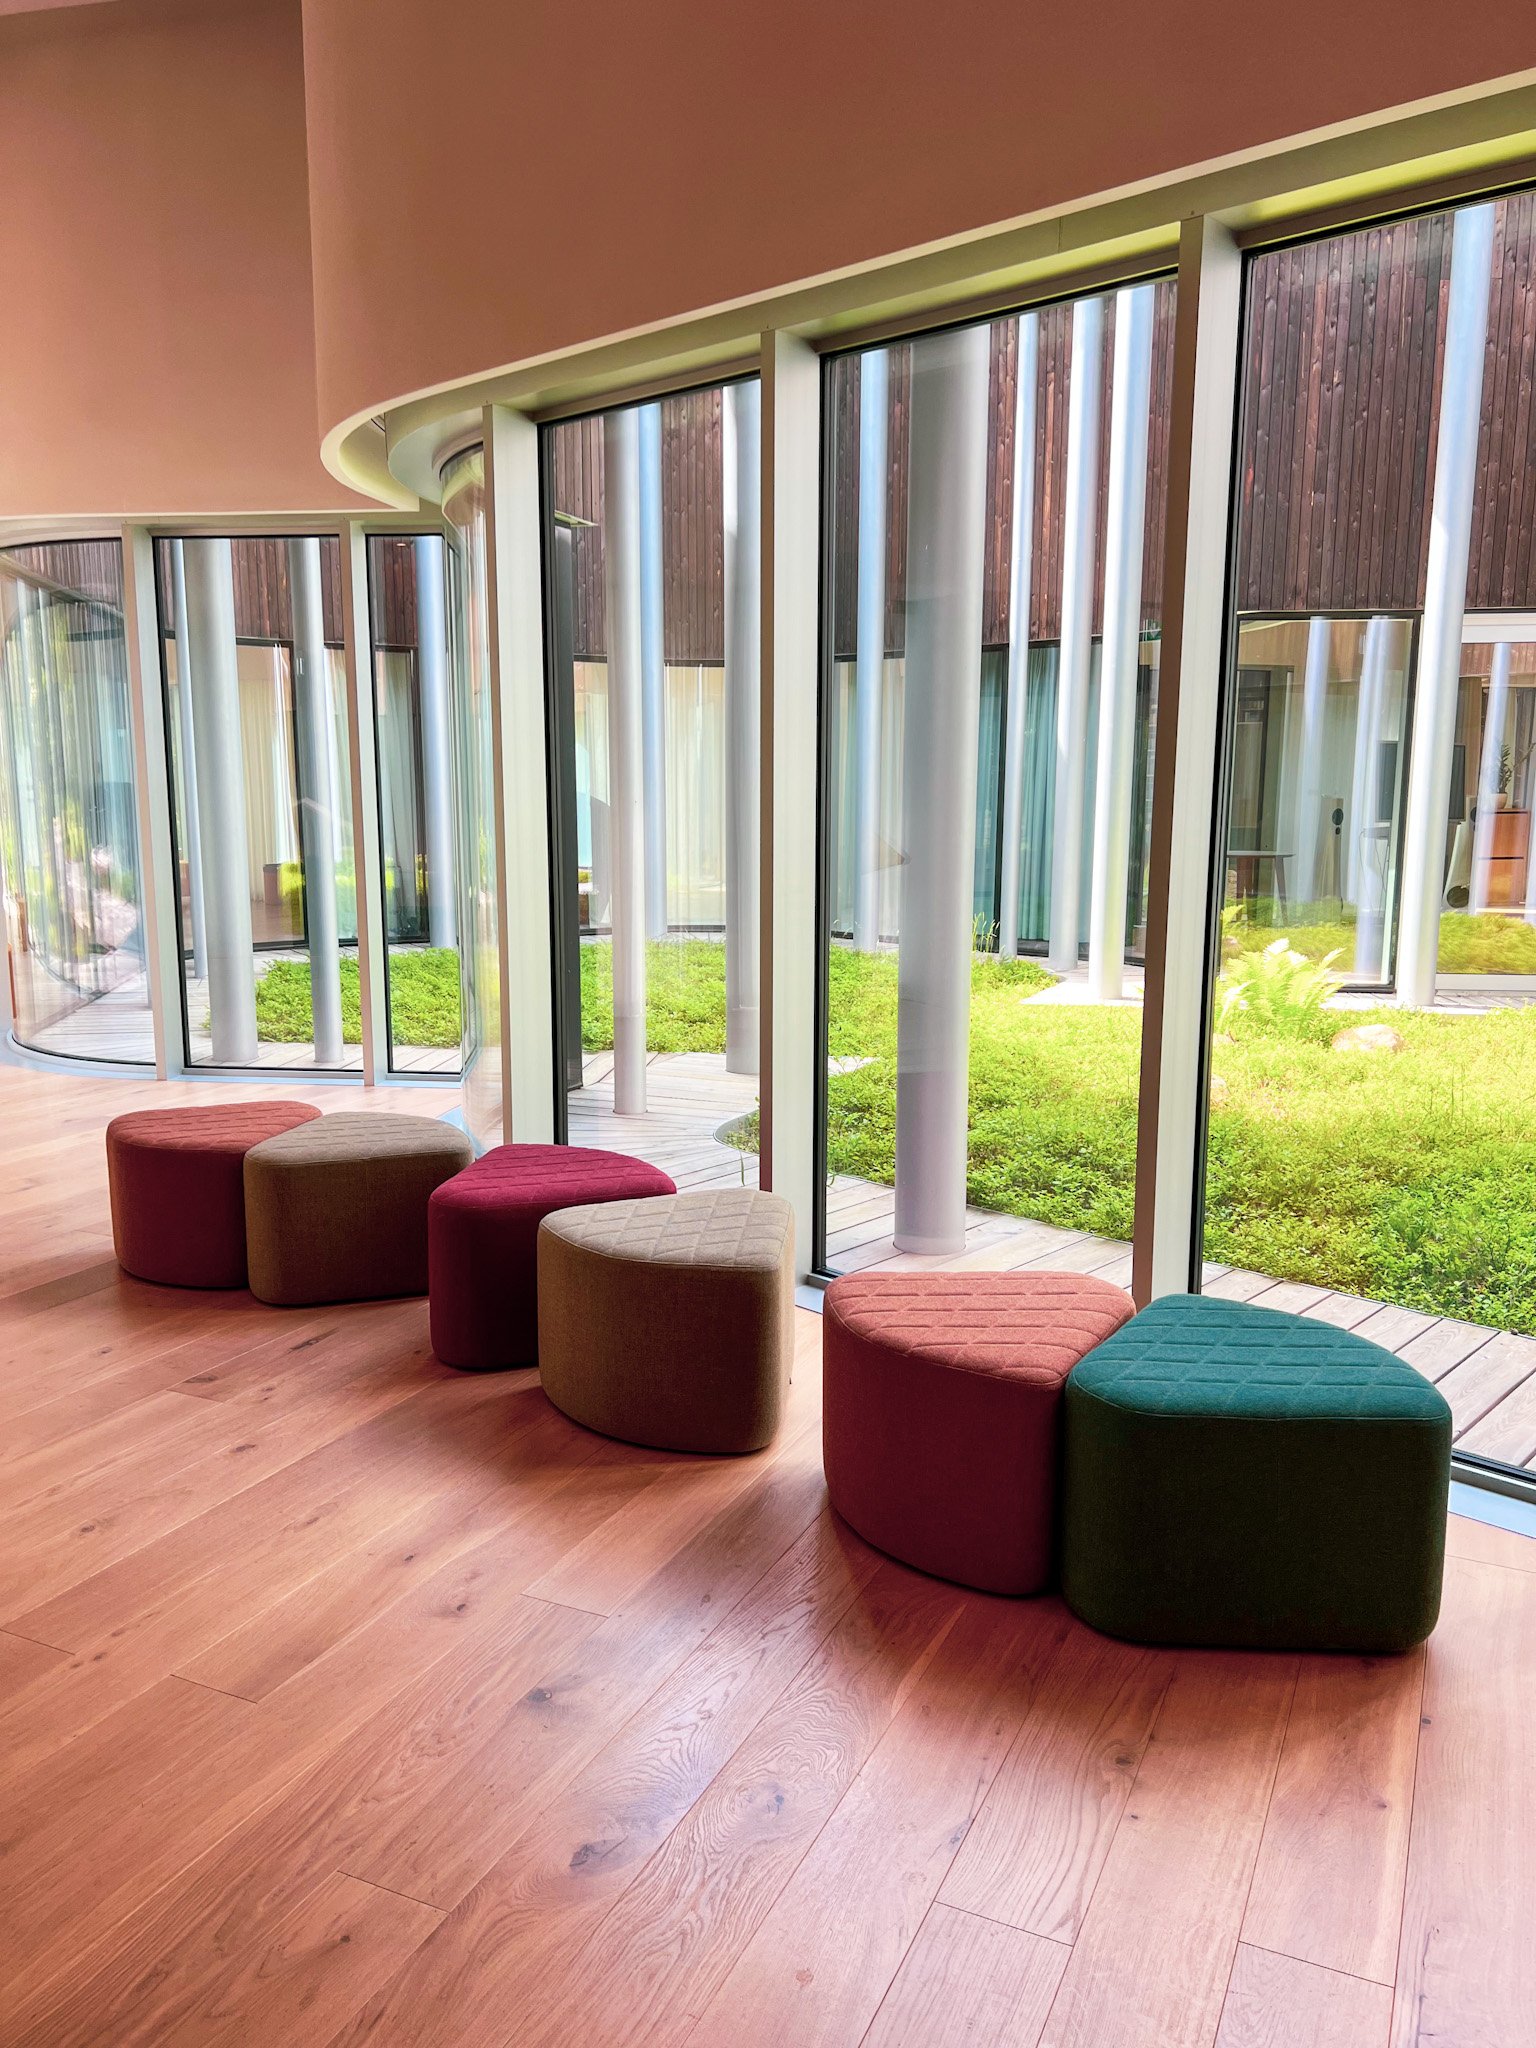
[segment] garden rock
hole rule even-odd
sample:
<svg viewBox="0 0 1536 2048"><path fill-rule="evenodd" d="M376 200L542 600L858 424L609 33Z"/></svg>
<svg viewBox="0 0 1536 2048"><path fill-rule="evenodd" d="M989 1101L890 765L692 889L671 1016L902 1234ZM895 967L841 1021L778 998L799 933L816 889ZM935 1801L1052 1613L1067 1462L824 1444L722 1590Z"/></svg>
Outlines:
<svg viewBox="0 0 1536 2048"><path fill-rule="evenodd" d="M1399 1053L1406 1050L1406 1042L1396 1028L1380 1023L1373 1023L1346 1028L1337 1033L1331 1041L1331 1049L1338 1050Z"/></svg>

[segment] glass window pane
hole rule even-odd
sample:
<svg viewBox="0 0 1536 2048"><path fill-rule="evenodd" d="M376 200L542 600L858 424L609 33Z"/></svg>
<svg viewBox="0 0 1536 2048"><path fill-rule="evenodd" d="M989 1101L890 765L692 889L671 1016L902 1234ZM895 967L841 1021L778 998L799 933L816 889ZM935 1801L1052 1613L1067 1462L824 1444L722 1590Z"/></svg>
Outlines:
<svg viewBox="0 0 1536 2048"><path fill-rule="evenodd" d="M1465 1404L1455 1370L1506 1331L1536 1336L1536 905L1529 826L1536 795L1536 561L1528 543L1533 417L1521 398L1536 371L1536 195L1525 193L1252 256L1246 288L1221 945L1215 1001L1204 1241L1209 1286L1342 1321L1445 1373L1464 1448L1522 1464L1536 1449L1497 1394Z"/></svg>
<svg viewBox="0 0 1536 2048"><path fill-rule="evenodd" d="M186 537L157 543L157 570L184 970L186 1054L191 1066L356 1068L362 1061L339 547L334 537Z"/></svg>
<svg viewBox="0 0 1536 2048"><path fill-rule="evenodd" d="M688 1186L755 1183L758 1091L759 809L759 384L752 379L558 424L545 441L557 808L556 896L562 960L560 1011L570 1140L645 1155Z"/></svg>
<svg viewBox="0 0 1536 2048"><path fill-rule="evenodd" d="M17 1040L45 1052L117 1062L154 1062L154 1042L147 988L120 551L117 541L73 541L14 547L0 554L0 872L4 885L5 935Z"/></svg>
<svg viewBox="0 0 1536 2048"><path fill-rule="evenodd" d="M499 921L500 903L496 848L489 634L486 595L485 473L483 451L477 448L454 459L443 474L443 514L448 525L447 576L458 796L458 923L462 1013L463 1110L467 1130L483 1147L501 1142L502 1124Z"/></svg>
<svg viewBox="0 0 1536 2048"><path fill-rule="evenodd" d="M1126 1279L1132 1226L1140 1037L1173 286L1159 282L836 359L827 366L824 402L830 484L824 686L827 1073L823 1262L830 1271L875 1266L902 1254L944 1259L976 1251L999 1267L1051 1256Z"/></svg>
<svg viewBox="0 0 1536 2048"><path fill-rule="evenodd" d="M368 542L371 632L391 1069L400 1072L457 1073L460 1062L462 1011L454 834L453 746L445 622L445 544L437 535L375 535Z"/></svg>

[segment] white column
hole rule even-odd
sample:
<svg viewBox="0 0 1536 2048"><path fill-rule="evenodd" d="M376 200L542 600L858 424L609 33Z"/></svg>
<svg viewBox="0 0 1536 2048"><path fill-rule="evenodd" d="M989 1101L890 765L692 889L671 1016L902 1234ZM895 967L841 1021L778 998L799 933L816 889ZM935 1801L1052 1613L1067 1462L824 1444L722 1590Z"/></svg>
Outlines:
<svg viewBox="0 0 1536 2048"><path fill-rule="evenodd" d="M539 428L532 419L506 406L484 407L487 466L487 596L500 966L502 1062L502 1138L505 1143L550 1143L557 1134L557 1080L553 973L555 960L550 868L551 830L546 656L544 641ZM637 894L634 915L643 971L643 933ZM643 1063L643 979L641 997Z"/></svg>
<svg viewBox="0 0 1536 2048"><path fill-rule="evenodd" d="M1296 843L1295 894L1297 901L1311 903L1316 895L1318 849L1322 829L1323 765L1327 695L1332 639L1332 621L1325 616L1310 618L1303 683L1299 792L1296 816Z"/></svg>
<svg viewBox="0 0 1536 2048"><path fill-rule="evenodd" d="M350 792L356 908L362 1079L369 1088L385 1080L390 1065L390 1036L386 994L385 897L379 811L379 790L366 525L361 519L348 521L338 532L346 707L347 778Z"/></svg>
<svg viewBox="0 0 1536 2048"><path fill-rule="evenodd" d="M979 324L922 339L913 345L911 383L903 810L905 849L899 950L895 1240L898 1250L927 1254L959 1252L965 1243L969 1031L986 484L989 329Z"/></svg>
<svg viewBox="0 0 1536 2048"><path fill-rule="evenodd" d="M319 539L298 537L287 544L293 624L293 695L297 741L296 775L299 804L300 838L316 1064L340 1067L343 1058L335 858L336 835L333 806L336 783L335 722L325 637Z"/></svg>
<svg viewBox="0 0 1536 2048"><path fill-rule="evenodd" d="M456 943L457 919L453 808L451 712L448 681L444 542L436 535L422 535L414 543L417 633L417 675L421 721L425 851L430 944L435 948L452 949Z"/></svg>
<svg viewBox="0 0 1536 2048"><path fill-rule="evenodd" d="M182 540L170 542L173 588L173 627L177 664L177 700L182 772L182 807L185 826L193 961L196 978L203 979L207 973L206 923L203 892L200 818L196 777L192 701L188 673L185 575Z"/></svg>
<svg viewBox="0 0 1536 2048"><path fill-rule="evenodd" d="M760 1065L761 788L761 386L755 378L728 386L723 395L722 425L725 595L726 1071L756 1075Z"/></svg>
<svg viewBox="0 0 1536 2048"><path fill-rule="evenodd" d="M1117 293L1108 482L1104 614L1091 875L1088 980L1094 1001L1109 1002L1123 996L1133 770L1141 631L1154 286L1125 288Z"/></svg>
<svg viewBox="0 0 1536 2048"><path fill-rule="evenodd" d="M637 413L631 408L609 413L604 420L604 484L611 904L615 1114L644 1115L646 1106L645 839L643 809L643 754L640 507Z"/></svg>
<svg viewBox="0 0 1536 2048"><path fill-rule="evenodd" d="M1242 260L1230 230L1209 216L1187 219L1181 226L1171 369L1166 540L1158 679L1158 745L1155 753L1137 1147L1133 1292L1139 1304L1198 1283L1198 1144L1208 1040L1205 1007L1212 976L1210 909L1221 882L1212 860L1212 828L1224 670L1225 590L1240 334Z"/></svg>
<svg viewBox="0 0 1536 2048"><path fill-rule="evenodd" d="M1488 860L1491 856L1505 727L1508 713L1512 649L1508 642L1499 642L1493 648L1479 774L1473 856L1471 909L1475 912L1487 911Z"/></svg>
<svg viewBox="0 0 1536 2048"><path fill-rule="evenodd" d="M1030 632L1038 355L1038 315L1026 314L1018 321L1010 554L1010 627L1004 745L1004 783L1001 828L1001 875L998 950L1003 959L1017 956L1020 907Z"/></svg>
<svg viewBox="0 0 1536 2048"><path fill-rule="evenodd" d="M855 790L854 855L854 945L861 951L879 950L882 870L880 858L881 730L885 652L889 353L883 349L869 349L860 359L860 408L856 658L854 713Z"/></svg>
<svg viewBox="0 0 1536 2048"><path fill-rule="evenodd" d="M1385 977L1385 931L1386 875L1390 849L1378 815L1378 784L1381 738L1386 700L1386 668L1391 622L1376 616L1366 626L1362 655L1351 800L1351 870L1356 908L1355 979L1377 982Z"/></svg>
<svg viewBox="0 0 1536 2048"><path fill-rule="evenodd" d="M641 693L642 699L642 802L645 849L645 923L650 939L664 938L668 932L665 719L666 692L664 626L662 451L662 411L659 401L638 408Z"/></svg>
<svg viewBox="0 0 1536 2048"><path fill-rule="evenodd" d="M1103 300L1094 296L1073 304L1067 453L1064 492L1063 584L1055 752L1054 815L1048 965L1059 973L1076 967L1079 955L1083 816L1086 773L1086 743L1090 685L1102 370Z"/></svg>
<svg viewBox="0 0 1536 2048"><path fill-rule="evenodd" d="M1454 224L1424 611L1421 627L1402 857L1403 878L1397 970L1397 1001L1407 1007L1431 1006L1435 996L1439 925L1445 877L1446 834L1455 736L1495 219L1495 205L1487 203L1458 211Z"/></svg>
<svg viewBox="0 0 1536 2048"><path fill-rule="evenodd" d="M776 331L762 337L762 678L764 734L761 975L763 981L760 1182L792 1203L796 1221L796 1278L804 1278L812 1269L814 1225L820 1176L815 1144L816 1102L824 1081L825 1044L817 1044L815 995L820 949L816 891L819 796L814 736L819 711L819 503L821 472L821 363L807 342L795 335Z"/></svg>
<svg viewBox="0 0 1536 2048"><path fill-rule="evenodd" d="M202 848L207 936L208 992L213 1063L220 1065L254 1065L257 1054L251 903L231 544L228 539L187 539L183 544L187 621L187 677L193 697L196 776L205 829Z"/></svg>

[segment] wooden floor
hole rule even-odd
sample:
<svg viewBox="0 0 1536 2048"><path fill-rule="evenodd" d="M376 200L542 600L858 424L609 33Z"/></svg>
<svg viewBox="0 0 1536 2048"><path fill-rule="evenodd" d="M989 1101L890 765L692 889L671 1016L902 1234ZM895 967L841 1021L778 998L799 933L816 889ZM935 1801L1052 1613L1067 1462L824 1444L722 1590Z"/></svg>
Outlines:
<svg viewBox="0 0 1536 2048"><path fill-rule="evenodd" d="M993 1601L920 1577L870 1552L827 1512L818 1448L818 1318L802 1315L790 1423L770 1454L718 1462L643 1453L583 1434L546 1404L533 1375L458 1377L431 1361L420 1302L293 1312L126 1282L111 1263L100 1146L109 1113L208 1093L0 1069L0 2040L33 2048L225 2048L689 2042L692 2048L1196 2048L1520 2048L1536 2039L1536 1542L1456 1519L1443 1618L1426 1652L1397 1660L1151 1652L1094 1637L1053 1601ZM419 1110L420 1091L364 1099Z"/></svg>

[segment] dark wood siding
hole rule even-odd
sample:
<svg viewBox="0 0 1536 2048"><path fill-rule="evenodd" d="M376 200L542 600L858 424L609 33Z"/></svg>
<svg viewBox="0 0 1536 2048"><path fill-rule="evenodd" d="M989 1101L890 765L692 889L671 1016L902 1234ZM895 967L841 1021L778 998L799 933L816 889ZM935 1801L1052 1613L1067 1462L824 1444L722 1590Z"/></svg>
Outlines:
<svg viewBox="0 0 1536 2048"><path fill-rule="evenodd" d="M82 596L120 608L123 600L123 575L120 543L115 540L83 540L30 544L0 549L0 553L37 577Z"/></svg>
<svg viewBox="0 0 1536 2048"><path fill-rule="evenodd" d="M682 665L724 662L724 546L722 492L722 389L712 387L662 400L663 635L666 661ZM573 530L574 644L577 660L602 660L605 656L605 561L603 521L603 423L600 414L560 423L551 430L551 479L554 516L571 520Z"/></svg>

